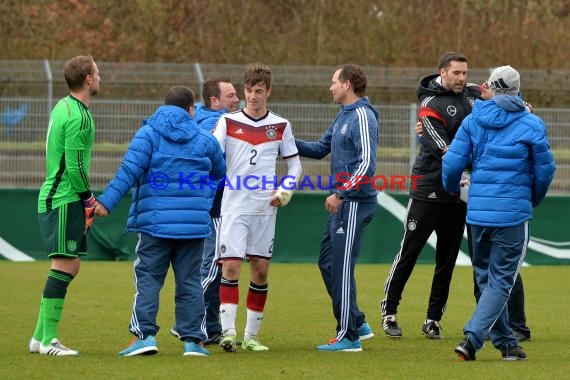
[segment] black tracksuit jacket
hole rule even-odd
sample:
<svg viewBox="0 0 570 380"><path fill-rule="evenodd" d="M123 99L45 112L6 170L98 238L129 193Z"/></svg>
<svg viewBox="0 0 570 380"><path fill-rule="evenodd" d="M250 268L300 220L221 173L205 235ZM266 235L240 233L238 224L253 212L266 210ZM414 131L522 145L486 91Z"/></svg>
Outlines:
<svg viewBox="0 0 570 380"><path fill-rule="evenodd" d="M409 194L411 198L424 201L441 202L456 202L458 198L444 191L442 181L442 164L443 148L450 145L463 119L470 113L474 100L480 98L481 93L478 85L469 82L462 93L457 94L441 85L438 81L439 74L433 74L422 79L415 93L420 101L419 118L423 126L423 140L412 170L412 175L422 177L417 180L417 188L411 188Z"/></svg>

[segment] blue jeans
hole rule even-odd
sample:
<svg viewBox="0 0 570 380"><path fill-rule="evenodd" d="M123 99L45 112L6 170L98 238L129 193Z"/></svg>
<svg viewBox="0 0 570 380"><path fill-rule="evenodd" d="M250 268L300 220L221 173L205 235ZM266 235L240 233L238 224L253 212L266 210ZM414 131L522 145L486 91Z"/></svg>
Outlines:
<svg viewBox="0 0 570 380"><path fill-rule="evenodd" d="M512 330L509 324L507 302L524 259L529 237L529 226L527 221L519 225L510 227L488 227L471 225L472 247L473 256L472 261L477 284L481 292L480 298L474 313L464 328L464 333L477 351L482 348L485 336L488 334L493 345L499 349L503 346L517 346L517 341L512 335Z"/></svg>

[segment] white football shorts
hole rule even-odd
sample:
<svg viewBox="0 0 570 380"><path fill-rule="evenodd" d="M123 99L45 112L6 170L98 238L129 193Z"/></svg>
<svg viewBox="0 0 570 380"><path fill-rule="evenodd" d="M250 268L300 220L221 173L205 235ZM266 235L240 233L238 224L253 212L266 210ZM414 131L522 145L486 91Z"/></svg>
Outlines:
<svg viewBox="0 0 570 380"><path fill-rule="evenodd" d="M256 257L269 259L272 257L275 232L276 218L276 214L264 215L238 214L226 214L221 216L221 225L219 235L219 260L234 258L244 259L247 257Z"/></svg>

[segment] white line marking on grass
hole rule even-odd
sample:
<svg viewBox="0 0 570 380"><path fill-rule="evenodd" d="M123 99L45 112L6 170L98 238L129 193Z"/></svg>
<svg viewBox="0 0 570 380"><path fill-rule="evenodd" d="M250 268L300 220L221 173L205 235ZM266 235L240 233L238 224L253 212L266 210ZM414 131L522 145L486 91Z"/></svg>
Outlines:
<svg viewBox="0 0 570 380"><path fill-rule="evenodd" d="M33 258L27 255L16 248L6 241L0 236L0 255L3 256L9 260L19 262L24 262L35 261Z"/></svg>

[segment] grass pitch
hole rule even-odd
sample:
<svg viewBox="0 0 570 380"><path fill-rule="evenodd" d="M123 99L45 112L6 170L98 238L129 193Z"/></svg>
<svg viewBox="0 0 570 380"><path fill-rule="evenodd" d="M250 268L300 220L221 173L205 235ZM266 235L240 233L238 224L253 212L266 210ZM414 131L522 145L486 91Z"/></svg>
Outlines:
<svg viewBox="0 0 570 380"><path fill-rule="evenodd" d="M41 294L48 268L48 262L16 263L1 261L0 268L2 281L0 318L3 331L0 335L0 379L139 379L143 378L178 379L290 379L482 379L486 378L527 379L568 378L570 371L570 330L566 325L570 311L568 290L569 266L530 267L522 269L526 293L527 317L534 341L522 344L529 356L525 362L503 362L498 351L489 343L478 353L476 362L460 362L452 351L462 337L462 327L473 311L471 268L461 267L456 268L447 310L442 321L444 341L432 341L423 337L420 330L425 314L433 270L432 265L418 265L406 287L398 316L405 337L399 340L390 340L383 335L377 307L383 294L383 283L390 268L386 265L357 265L358 300L376 334L375 338L364 343L362 353L324 353L315 351L314 346L325 343L335 335L335 324L329 299L315 264L274 264L270 270L269 293L260 339L271 351L258 353L241 351L232 354L221 352L217 346L208 346L212 354L209 358L182 357L182 342L171 337L168 331L174 320L173 278L169 275L162 293L158 322L162 328L157 337L160 352L156 356L123 358L117 356L117 352L127 346L132 336L127 331L133 297L132 264L123 262L84 262L79 275L69 289L60 330L63 343L81 351L81 357L47 357L27 353L27 342L34 329ZM240 287L242 292L238 317L238 331L242 334L245 321L245 293L248 275L245 264Z"/></svg>

